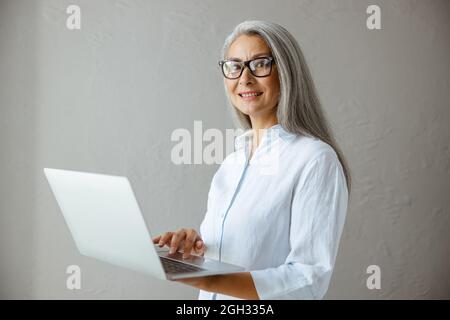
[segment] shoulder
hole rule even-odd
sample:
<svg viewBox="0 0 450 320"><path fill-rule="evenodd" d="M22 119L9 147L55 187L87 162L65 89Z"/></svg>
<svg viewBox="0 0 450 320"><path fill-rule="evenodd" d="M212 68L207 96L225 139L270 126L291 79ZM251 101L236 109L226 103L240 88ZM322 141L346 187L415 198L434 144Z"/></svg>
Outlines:
<svg viewBox="0 0 450 320"><path fill-rule="evenodd" d="M346 187L346 179L343 167L334 148L327 143L317 138L303 135L298 135L288 143L290 155L289 158L293 157L290 162L290 167L295 168L294 185L313 187L320 189L332 188L338 185L343 188Z"/></svg>
<svg viewBox="0 0 450 320"><path fill-rule="evenodd" d="M323 141L317 138L303 135L294 135L287 143L288 149L291 156L294 160L299 166L299 168L303 168L309 166L317 162L333 164L339 163L338 157L336 152L330 145Z"/></svg>
<svg viewBox="0 0 450 320"><path fill-rule="evenodd" d="M315 190L326 190L337 187L341 189L346 189L346 179L342 165L335 150L327 143L317 138L302 136L297 136L291 143L291 148L296 156L297 173L295 181L297 185L313 188Z"/></svg>

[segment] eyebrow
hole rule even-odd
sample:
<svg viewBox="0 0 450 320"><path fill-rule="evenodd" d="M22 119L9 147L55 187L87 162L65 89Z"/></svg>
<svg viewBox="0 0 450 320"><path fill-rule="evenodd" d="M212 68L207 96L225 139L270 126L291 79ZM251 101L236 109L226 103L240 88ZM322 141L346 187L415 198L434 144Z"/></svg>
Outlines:
<svg viewBox="0 0 450 320"><path fill-rule="evenodd" d="M253 59L259 57L264 57L262 56L268 57L266 56L271 56L271 54L269 53L259 53L254 55L250 58ZM229 57L231 58L227 58L226 60L238 61L242 61L241 59L233 57Z"/></svg>

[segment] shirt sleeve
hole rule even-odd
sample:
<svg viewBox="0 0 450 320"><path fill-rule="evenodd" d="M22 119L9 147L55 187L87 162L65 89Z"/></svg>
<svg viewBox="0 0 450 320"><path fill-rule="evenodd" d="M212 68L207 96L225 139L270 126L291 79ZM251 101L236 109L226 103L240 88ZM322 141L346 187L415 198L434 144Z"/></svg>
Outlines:
<svg viewBox="0 0 450 320"><path fill-rule="evenodd" d="M322 153L307 163L293 191L289 240L290 250L285 263L277 267L260 270L250 271L258 294L260 299L322 299L328 289L339 245L340 238L345 220L348 202L348 192L345 177L340 163L334 151L330 150Z"/></svg>

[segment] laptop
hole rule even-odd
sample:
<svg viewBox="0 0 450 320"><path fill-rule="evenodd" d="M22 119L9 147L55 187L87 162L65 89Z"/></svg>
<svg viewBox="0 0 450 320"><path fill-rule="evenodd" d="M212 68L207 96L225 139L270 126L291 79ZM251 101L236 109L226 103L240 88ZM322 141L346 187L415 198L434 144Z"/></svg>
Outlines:
<svg viewBox="0 0 450 320"><path fill-rule="evenodd" d="M161 248L153 243L132 188L126 177L48 168L44 168L44 172L76 245L81 254L112 264L162 279L170 280L239 272L245 268L194 255L187 259L182 259L182 253L178 252L170 254L168 248Z"/></svg>

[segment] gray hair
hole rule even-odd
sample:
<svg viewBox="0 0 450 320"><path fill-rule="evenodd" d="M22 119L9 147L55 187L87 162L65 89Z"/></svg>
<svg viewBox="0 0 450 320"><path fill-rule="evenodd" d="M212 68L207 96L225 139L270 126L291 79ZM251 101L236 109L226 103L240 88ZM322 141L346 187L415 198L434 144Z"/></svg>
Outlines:
<svg viewBox="0 0 450 320"><path fill-rule="evenodd" d="M230 45L241 35L255 35L261 37L269 47L276 63L280 85L280 95L277 108L277 117L280 124L285 130L292 133L305 135L317 138L328 144L334 149L343 168L349 194L351 187L351 180L350 171L345 158L334 138L321 106L312 78L301 49L295 38L282 26L268 21L245 21L236 26L233 31L226 39L221 52L222 59L225 59ZM249 116L238 110L231 102L225 86L228 102L234 112L235 119L243 129L251 129L252 125Z"/></svg>

